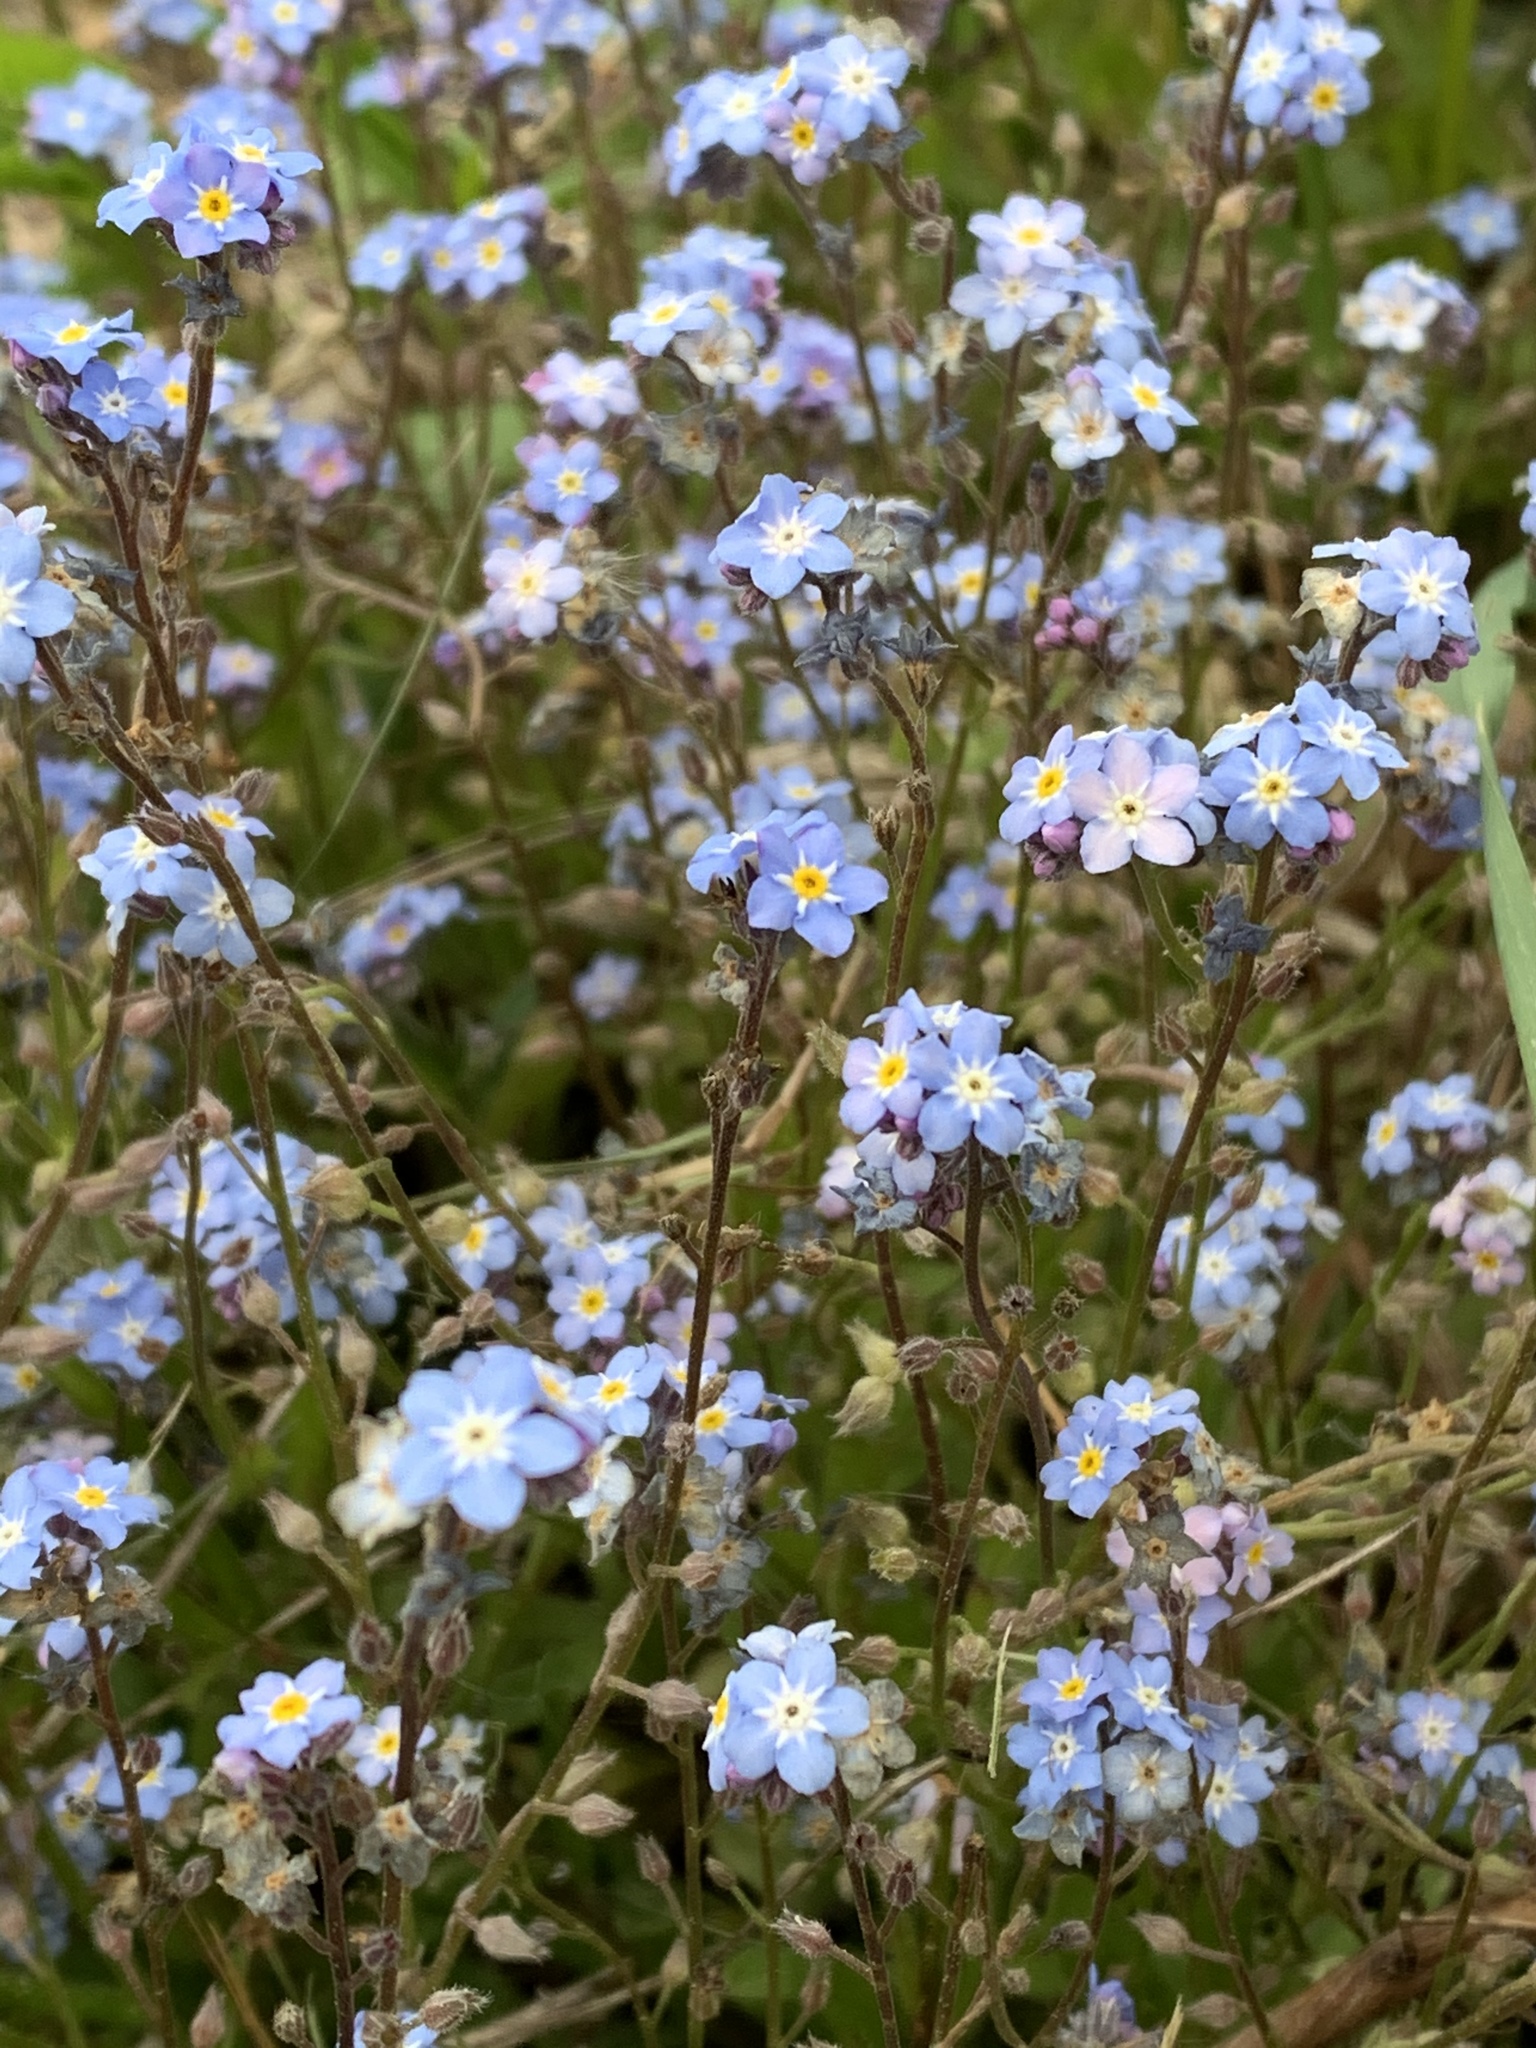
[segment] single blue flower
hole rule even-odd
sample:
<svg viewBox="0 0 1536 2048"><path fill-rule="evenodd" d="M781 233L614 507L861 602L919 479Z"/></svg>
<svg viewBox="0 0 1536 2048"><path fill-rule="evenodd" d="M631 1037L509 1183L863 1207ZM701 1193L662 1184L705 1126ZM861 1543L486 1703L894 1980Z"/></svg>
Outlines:
<svg viewBox="0 0 1536 2048"><path fill-rule="evenodd" d="M263 205L272 189L272 175L263 163L241 162L231 151L214 142L194 141L179 148L148 196L156 216L170 225L178 253L185 257L211 256L234 242L265 244L270 240L270 225Z"/></svg>
<svg viewBox="0 0 1536 2048"><path fill-rule="evenodd" d="M1090 1418L1075 1411L1057 1438L1057 1456L1044 1465L1039 1476L1045 1498L1065 1501L1072 1513L1086 1519L1095 1515L1108 1499L1114 1487L1141 1464L1139 1452L1121 1441L1119 1425L1109 1416Z"/></svg>
<svg viewBox="0 0 1536 2048"><path fill-rule="evenodd" d="M472 1370L466 1375L429 1368L411 1374L398 1404L411 1429L396 1456L393 1479L403 1502L417 1508L445 1499L466 1522L481 1530L495 1532L510 1527L523 1512L528 1481L575 1469L591 1447L568 1420L539 1410L544 1397L532 1355L518 1347L498 1343L471 1357Z"/></svg>
<svg viewBox="0 0 1536 2048"><path fill-rule="evenodd" d="M583 523L596 505L609 499L619 488L619 477L603 466L601 450L596 442L583 437L563 449L556 443L532 455L529 478L523 489L524 500L533 509L551 515L564 527Z"/></svg>
<svg viewBox="0 0 1536 2048"><path fill-rule="evenodd" d="M1109 1692L1113 1675L1101 1639L1094 1638L1079 1654L1058 1646L1040 1651L1037 1660L1037 1676L1020 1687L1019 1700L1033 1710L1033 1718L1044 1721L1074 1721Z"/></svg>
<svg viewBox="0 0 1536 2048"><path fill-rule="evenodd" d="M358 1722L362 1712L362 1700L345 1692L345 1666L337 1659L323 1658L312 1661L293 1677L272 1670L261 1674L239 1697L242 1712L221 1717L216 1729L224 1749L248 1751L278 1769L292 1769L311 1742L334 1726Z"/></svg>
<svg viewBox="0 0 1536 2048"><path fill-rule="evenodd" d="M796 60L797 85L821 97L820 119L844 141L851 142L863 135L871 124L892 133L902 128L902 116L893 92L906 78L911 62L904 48L871 49L855 34L841 34L821 48L805 51Z"/></svg>
<svg viewBox="0 0 1536 2048"><path fill-rule="evenodd" d="M835 1741L866 1733L870 1724L869 1704L861 1691L838 1682L836 1654L826 1624L814 1624L794 1637L784 1630L762 1631L744 1641L744 1649L755 1645L771 1654L756 1655L729 1676L713 1710L703 1745L709 1760L710 1785L718 1792L757 1782L774 1772L792 1789L808 1797L828 1788L837 1772Z"/></svg>
<svg viewBox="0 0 1536 2048"><path fill-rule="evenodd" d="M1464 582L1471 560L1454 539L1439 537L1427 532L1398 528L1371 546L1371 565L1361 574L1359 600L1372 613L1391 620L1404 653L1418 660L1428 660L1444 637L1476 641L1476 623Z"/></svg>
<svg viewBox="0 0 1536 2048"><path fill-rule="evenodd" d="M1330 829L1327 811L1319 799L1331 789L1339 774L1333 755L1305 744L1295 725L1282 712L1268 719L1258 732L1252 751L1238 746L1220 756L1209 779L1216 798L1228 805L1225 832L1239 844L1260 849L1277 836L1288 846L1309 849L1328 841Z"/></svg>
<svg viewBox="0 0 1536 2048"><path fill-rule="evenodd" d="M755 587L771 598L785 597L809 575L832 576L853 568L853 557L849 547L832 532L846 517L847 502L830 492L820 491L807 495L808 488L781 474L767 475L748 509L719 535L709 560L746 571Z"/></svg>
<svg viewBox="0 0 1536 2048"><path fill-rule="evenodd" d="M110 443L120 443L135 428L155 429L166 424L166 409L150 383L131 375L123 376L101 357L86 364L69 404L69 411L93 424Z"/></svg>
<svg viewBox="0 0 1536 2048"><path fill-rule="evenodd" d="M0 685L11 691L29 682L36 659L36 641L64 632L73 621L78 603L74 593L44 575L41 541L26 526L7 513L0 520Z"/></svg>
<svg viewBox="0 0 1536 2048"><path fill-rule="evenodd" d="M747 894L747 923L755 929L797 932L815 952L835 957L846 953L855 937L852 918L884 902L889 892L887 880L873 869L848 862L840 828L814 814L794 829L767 823L756 834L760 872Z"/></svg>
<svg viewBox="0 0 1536 2048"><path fill-rule="evenodd" d="M964 1144L973 1132L983 1149L1005 1157L1018 1151L1026 1136L1027 1111L1035 1102L1035 1089L1019 1057L1001 1052L1002 1021L980 1010L968 1010L953 1027L947 1044L937 1037L926 1037L914 1045L911 1056L914 1073L931 1092L918 1117L918 1131L924 1143L936 1152L948 1152Z"/></svg>
<svg viewBox="0 0 1536 2048"><path fill-rule="evenodd" d="M84 1461L48 1460L31 1468L37 1498L49 1514L63 1513L76 1525L92 1533L106 1549L114 1549L125 1540L129 1527L158 1522L161 1512L152 1497L130 1491L131 1467L126 1463L116 1463L103 1455Z"/></svg>

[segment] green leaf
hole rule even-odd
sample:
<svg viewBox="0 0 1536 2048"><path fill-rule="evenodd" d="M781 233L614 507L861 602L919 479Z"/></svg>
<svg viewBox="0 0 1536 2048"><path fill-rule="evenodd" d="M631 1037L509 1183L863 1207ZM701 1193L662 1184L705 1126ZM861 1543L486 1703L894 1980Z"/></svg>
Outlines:
<svg viewBox="0 0 1536 2048"><path fill-rule="evenodd" d="M9 30L0 33L0 104L21 106L33 89L40 85L67 83L84 67L82 50L70 40L29 31ZM119 68L109 57L105 63L94 55L90 60L100 68L115 70Z"/></svg>
<svg viewBox="0 0 1536 2048"><path fill-rule="evenodd" d="M1485 862L1495 937L1529 1094L1536 1101L1536 892L1501 787L1495 748L1515 682L1515 659L1499 642L1512 632L1516 612L1526 607L1531 576L1523 554L1503 565L1481 584L1474 599L1482 651L1441 690L1452 708L1473 718L1479 738Z"/></svg>
<svg viewBox="0 0 1536 2048"><path fill-rule="evenodd" d="M1486 725L1492 743L1497 742L1515 680L1514 655L1499 643L1513 634L1516 613L1529 607L1530 573L1524 552L1495 570L1479 586L1473 600L1481 648L1466 668L1436 687L1452 711Z"/></svg>

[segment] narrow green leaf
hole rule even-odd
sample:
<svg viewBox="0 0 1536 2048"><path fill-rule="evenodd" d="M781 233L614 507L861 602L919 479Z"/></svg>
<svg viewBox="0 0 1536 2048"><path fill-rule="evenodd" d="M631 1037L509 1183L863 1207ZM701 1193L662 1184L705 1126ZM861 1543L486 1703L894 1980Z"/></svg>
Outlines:
<svg viewBox="0 0 1536 2048"><path fill-rule="evenodd" d="M1515 682L1515 657L1500 644L1513 633L1516 612L1527 609L1530 573L1524 552L1490 574L1479 586L1473 599L1481 649L1465 669L1436 687L1453 712L1485 721L1492 741L1496 744Z"/></svg>
<svg viewBox="0 0 1536 2048"><path fill-rule="evenodd" d="M1536 1102L1536 891L1501 788L1495 748L1515 682L1515 656L1498 643L1512 633L1516 612L1527 608L1531 577L1524 554L1502 565L1480 585L1473 601L1482 649L1467 668L1440 688L1453 710L1473 718L1479 737L1485 862L1496 941L1529 1094Z"/></svg>

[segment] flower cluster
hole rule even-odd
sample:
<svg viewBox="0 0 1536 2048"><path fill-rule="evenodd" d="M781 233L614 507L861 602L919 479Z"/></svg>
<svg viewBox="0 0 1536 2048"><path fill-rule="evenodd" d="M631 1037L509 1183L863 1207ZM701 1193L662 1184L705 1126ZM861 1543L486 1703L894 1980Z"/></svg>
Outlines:
<svg viewBox="0 0 1536 2048"><path fill-rule="evenodd" d="M791 53L781 62L755 73L714 72L678 92L679 119L667 129L662 145L669 190L675 196L695 182L710 183L712 155L748 159L768 154L801 186L820 183L854 146L870 135L893 138L892 158L899 154L903 121L895 93L906 78L911 60L901 46L877 46L851 31Z"/></svg>
<svg viewBox="0 0 1536 2048"><path fill-rule="evenodd" d="M254 965L258 955L250 924L264 931L287 923L295 901L288 886L256 874L255 840L271 836L270 828L246 809L237 790L199 797L176 789L169 794L170 809L108 831L93 851L80 855L80 870L97 881L108 909L108 933L115 940L130 915L145 921L180 913L169 943L183 958L218 963L236 971ZM215 837L244 897L243 905L198 853L210 834ZM201 837L188 839L186 825Z"/></svg>
<svg viewBox="0 0 1536 2048"><path fill-rule="evenodd" d="M132 1381L143 1381L156 1371L183 1334L181 1322L171 1313L175 1296L136 1259L131 1259L112 1269L95 1269L68 1284L52 1302L35 1306L37 1321L79 1335L78 1356L88 1364L115 1368Z"/></svg>
<svg viewBox="0 0 1536 2048"><path fill-rule="evenodd" d="M1436 1082L1415 1080L1396 1093L1385 1108L1372 1113L1360 1162L1369 1178L1389 1177L1396 1198L1405 1198L1426 1172L1432 1176L1448 1162L1483 1151L1504 1126L1501 1115L1476 1099L1474 1077L1465 1073L1453 1073Z"/></svg>
<svg viewBox="0 0 1536 2048"><path fill-rule="evenodd" d="M1468 1277L1474 1293L1492 1296L1522 1283L1526 1273L1525 1251L1531 1242L1533 1213L1536 1209L1536 1181L1515 1158L1500 1154L1474 1174L1461 1176L1449 1193L1430 1209L1430 1226L1457 1247L1452 1260Z"/></svg>
<svg viewBox="0 0 1536 2048"><path fill-rule="evenodd" d="M862 1230L903 1230L922 1217L940 1221L963 1203L969 1140L996 1158L1017 1159L1018 1186L1035 1221L1067 1221L1075 1212L1082 1150L1064 1137L1060 1117L1087 1118L1092 1074L1084 1070L1061 1072L1035 1051L1004 1052L1001 1039L1010 1019L959 1003L930 1006L909 989L896 1004L866 1020L881 1025L881 1037L853 1039L844 1055L840 1121L858 1140L846 1167L854 1183L842 1191Z"/></svg>
<svg viewBox="0 0 1536 2048"><path fill-rule="evenodd" d="M401 290L419 273L433 295L441 298L456 294L477 304L523 282L548 209L547 197L538 186L523 186L492 194L454 215L394 214L360 240L349 261L349 278L356 287L393 293Z"/></svg>

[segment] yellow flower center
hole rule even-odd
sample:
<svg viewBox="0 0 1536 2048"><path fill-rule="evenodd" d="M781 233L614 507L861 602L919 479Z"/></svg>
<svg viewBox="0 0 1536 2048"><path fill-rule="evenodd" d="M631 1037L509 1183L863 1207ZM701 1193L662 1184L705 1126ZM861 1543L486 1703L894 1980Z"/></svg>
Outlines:
<svg viewBox="0 0 1536 2048"><path fill-rule="evenodd" d="M907 1076L908 1060L904 1052L897 1050L887 1052L882 1056L875 1073L876 1087L883 1089L893 1088Z"/></svg>
<svg viewBox="0 0 1536 2048"><path fill-rule="evenodd" d="M78 321L71 321L58 331L54 338L58 344L66 345L85 340L91 331L88 326Z"/></svg>
<svg viewBox="0 0 1536 2048"><path fill-rule="evenodd" d="M197 196L197 212L204 220L217 224L229 220L234 210L234 203L226 182L222 182L218 185L200 190Z"/></svg>
<svg viewBox="0 0 1536 2048"><path fill-rule="evenodd" d="M789 885L794 894L803 902L812 902L822 900L828 895L831 881L831 871L802 860L789 878Z"/></svg>
<svg viewBox="0 0 1536 2048"><path fill-rule="evenodd" d="M308 1696L296 1688L290 1687L269 1702L266 1711L270 1723L284 1725L301 1720L307 1715L311 1703Z"/></svg>
<svg viewBox="0 0 1536 2048"><path fill-rule="evenodd" d="M1260 802L1270 806L1286 801L1292 792L1292 778L1284 769L1269 769L1257 779L1255 792Z"/></svg>
<svg viewBox="0 0 1536 2048"><path fill-rule="evenodd" d="M1099 1445L1089 1443L1078 1455L1076 1463L1078 1476L1082 1478L1094 1478L1100 1475L1105 1466L1105 1452Z"/></svg>
<svg viewBox="0 0 1536 2048"><path fill-rule="evenodd" d="M97 1510L106 1507L109 1501L109 1495L106 1490L96 1485L81 1481L73 1497L78 1505L87 1510Z"/></svg>
<svg viewBox="0 0 1536 2048"><path fill-rule="evenodd" d="M1061 1683L1058 1688L1058 1698L1063 1701L1075 1701L1081 1699L1087 1691L1087 1681L1082 1675L1074 1673L1073 1675Z"/></svg>
<svg viewBox="0 0 1536 2048"><path fill-rule="evenodd" d="M583 1289L577 1299L577 1311L583 1318L592 1319L602 1314L607 1308L606 1290L602 1286L594 1285Z"/></svg>
<svg viewBox="0 0 1536 2048"><path fill-rule="evenodd" d="M1051 798L1058 794L1066 783L1066 769L1059 764L1050 764L1042 767L1036 783L1036 800Z"/></svg>

